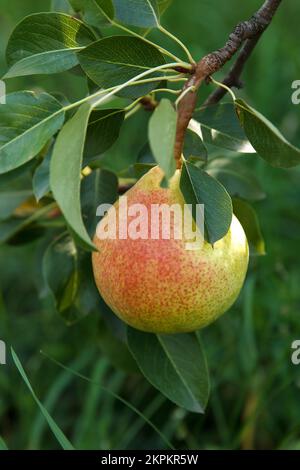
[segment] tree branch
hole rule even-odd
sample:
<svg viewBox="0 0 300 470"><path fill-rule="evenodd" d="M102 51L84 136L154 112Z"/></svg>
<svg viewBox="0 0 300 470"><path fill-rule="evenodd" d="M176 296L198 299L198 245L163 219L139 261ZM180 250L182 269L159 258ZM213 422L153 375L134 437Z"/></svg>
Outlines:
<svg viewBox="0 0 300 470"><path fill-rule="evenodd" d="M183 91L190 87L195 87L181 101L178 107L178 112L177 131L175 147L175 157L177 168L181 168L181 157L185 133L196 106L197 98L197 92L203 81L207 80L209 76L221 69L233 56L240 48L242 44L246 41L245 45L241 52L235 65L229 73L230 77L226 80L233 80L236 84L240 85L239 77L244 67L246 61L253 50L259 39L271 22L282 0L266 0L261 8L252 16L250 20L239 23L229 37L225 46L205 56L196 65L194 73L184 86Z"/></svg>
<svg viewBox="0 0 300 470"><path fill-rule="evenodd" d="M225 85L230 88L234 87L239 89L243 87L243 84L241 80L241 76L247 61L252 53L262 34L262 32L252 39L248 39L245 43L234 65L232 66L227 75L222 82ZM208 97L202 106L206 106L218 103L227 93L227 89L220 87L212 93Z"/></svg>

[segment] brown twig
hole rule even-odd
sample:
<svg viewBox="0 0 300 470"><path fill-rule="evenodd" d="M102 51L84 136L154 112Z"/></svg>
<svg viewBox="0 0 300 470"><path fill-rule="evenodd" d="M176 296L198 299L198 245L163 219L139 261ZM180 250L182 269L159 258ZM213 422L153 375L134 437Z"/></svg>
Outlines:
<svg viewBox="0 0 300 470"><path fill-rule="evenodd" d="M194 73L186 83L183 89L183 93L188 87L193 87L193 90L186 94L179 104L178 111L177 129L175 147L175 157L177 169L181 167L181 158L184 139L186 130L193 115L197 101L197 92L203 81L207 80L210 76L222 68L233 56L240 48L243 43L247 41L238 59L236 68L231 75L231 79L237 81L237 73L242 71L245 62L255 46L259 38L271 22L282 0L266 0L261 8L252 16L250 20L239 23L231 34L224 47L205 56L196 65Z"/></svg>
<svg viewBox="0 0 300 470"><path fill-rule="evenodd" d="M195 73L195 64L192 64L191 68L187 68L178 66L179 67L174 67L173 70L177 71L179 73L185 74L189 74L191 75Z"/></svg>
<svg viewBox="0 0 300 470"><path fill-rule="evenodd" d="M241 76L246 63L260 38L263 32L261 32L255 37L246 41L236 61L229 71L227 76L223 79L222 83L230 88L234 87L239 89L243 87L243 84L241 80ZM206 106L217 103L226 95L227 91L224 87L220 87L209 95L203 105Z"/></svg>

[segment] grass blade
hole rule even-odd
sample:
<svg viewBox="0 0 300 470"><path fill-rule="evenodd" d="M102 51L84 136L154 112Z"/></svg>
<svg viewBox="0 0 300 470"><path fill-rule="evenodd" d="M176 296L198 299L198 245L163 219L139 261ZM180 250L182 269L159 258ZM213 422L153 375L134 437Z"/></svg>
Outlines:
<svg viewBox="0 0 300 470"><path fill-rule="evenodd" d="M36 395L31 385L23 367L18 357L13 348L11 348L12 357L15 364L22 378L30 392L35 401L39 407L47 422L51 430L59 443L64 450L75 450L70 442L55 422L46 409L40 401Z"/></svg>
<svg viewBox="0 0 300 470"><path fill-rule="evenodd" d="M65 390L70 384L73 378L67 371L61 371L61 375L58 375L56 380L50 387L48 392L43 399L44 405L50 414L53 412L58 401L61 397ZM34 450L35 449L39 449L42 438L46 427L47 430L47 423L41 413L37 412L37 416L32 426L32 430L29 443L29 448ZM80 371L89 362L92 356L91 351L87 350L76 359L72 363L72 367L77 367Z"/></svg>

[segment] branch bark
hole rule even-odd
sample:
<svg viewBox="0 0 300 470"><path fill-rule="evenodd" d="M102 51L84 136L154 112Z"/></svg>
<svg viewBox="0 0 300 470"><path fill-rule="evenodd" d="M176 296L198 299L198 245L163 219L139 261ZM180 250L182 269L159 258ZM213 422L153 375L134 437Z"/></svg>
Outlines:
<svg viewBox="0 0 300 470"><path fill-rule="evenodd" d="M196 106L197 98L197 92L202 83L219 70L229 61L240 48L245 41L245 44L239 56L235 65L233 66L225 80L229 82L229 86L237 85L240 86L240 75L248 58L256 45L260 37L271 22L282 0L265 0L260 9L247 21L242 22L238 24L230 35L225 46L205 56L196 64L194 73L184 86L183 91L190 87L194 87L193 90L186 94L179 104L178 109L178 114L177 129L175 147L175 157L177 169L181 167L181 158L185 133ZM209 100L216 103L222 96L221 91L217 90L218 94Z"/></svg>
<svg viewBox="0 0 300 470"><path fill-rule="evenodd" d="M252 53L262 34L260 32L257 36L252 39L248 39L245 43L236 61L229 71L227 75L222 82L225 85L230 88L242 88L243 84L241 80L241 76L247 61ZM203 105L206 106L218 103L227 93L227 89L220 87L210 94Z"/></svg>

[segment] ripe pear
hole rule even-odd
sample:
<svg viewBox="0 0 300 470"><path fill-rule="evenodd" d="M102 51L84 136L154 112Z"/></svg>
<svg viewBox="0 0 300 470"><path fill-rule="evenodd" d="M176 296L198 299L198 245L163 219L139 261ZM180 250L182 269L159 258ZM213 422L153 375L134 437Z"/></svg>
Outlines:
<svg viewBox="0 0 300 470"><path fill-rule="evenodd" d="M118 231L121 223L130 224L130 216L126 222L121 218L119 222L120 202L117 202L107 213L98 225L97 232L107 226L110 213L114 208L117 219L117 230L116 237L100 238L95 234L94 242L99 251L93 253L92 258L95 282L102 297L116 315L125 322L135 328L147 332L171 334L197 330L210 324L231 307L237 298L242 287L248 266L249 250L245 233L237 218L233 216L231 226L227 234L213 245L204 241L198 249L188 250L185 238L176 239L172 229L170 239L153 239L150 235L150 223L148 229L148 238L134 239L121 236ZM154 167L145 175L126 193L128 209L134 204L143 204L150 211L153 204L180 204L183 208L184 200L179 187L180 170L176 171L167 189L160 186L164 175L159 167Z"/></svg>

